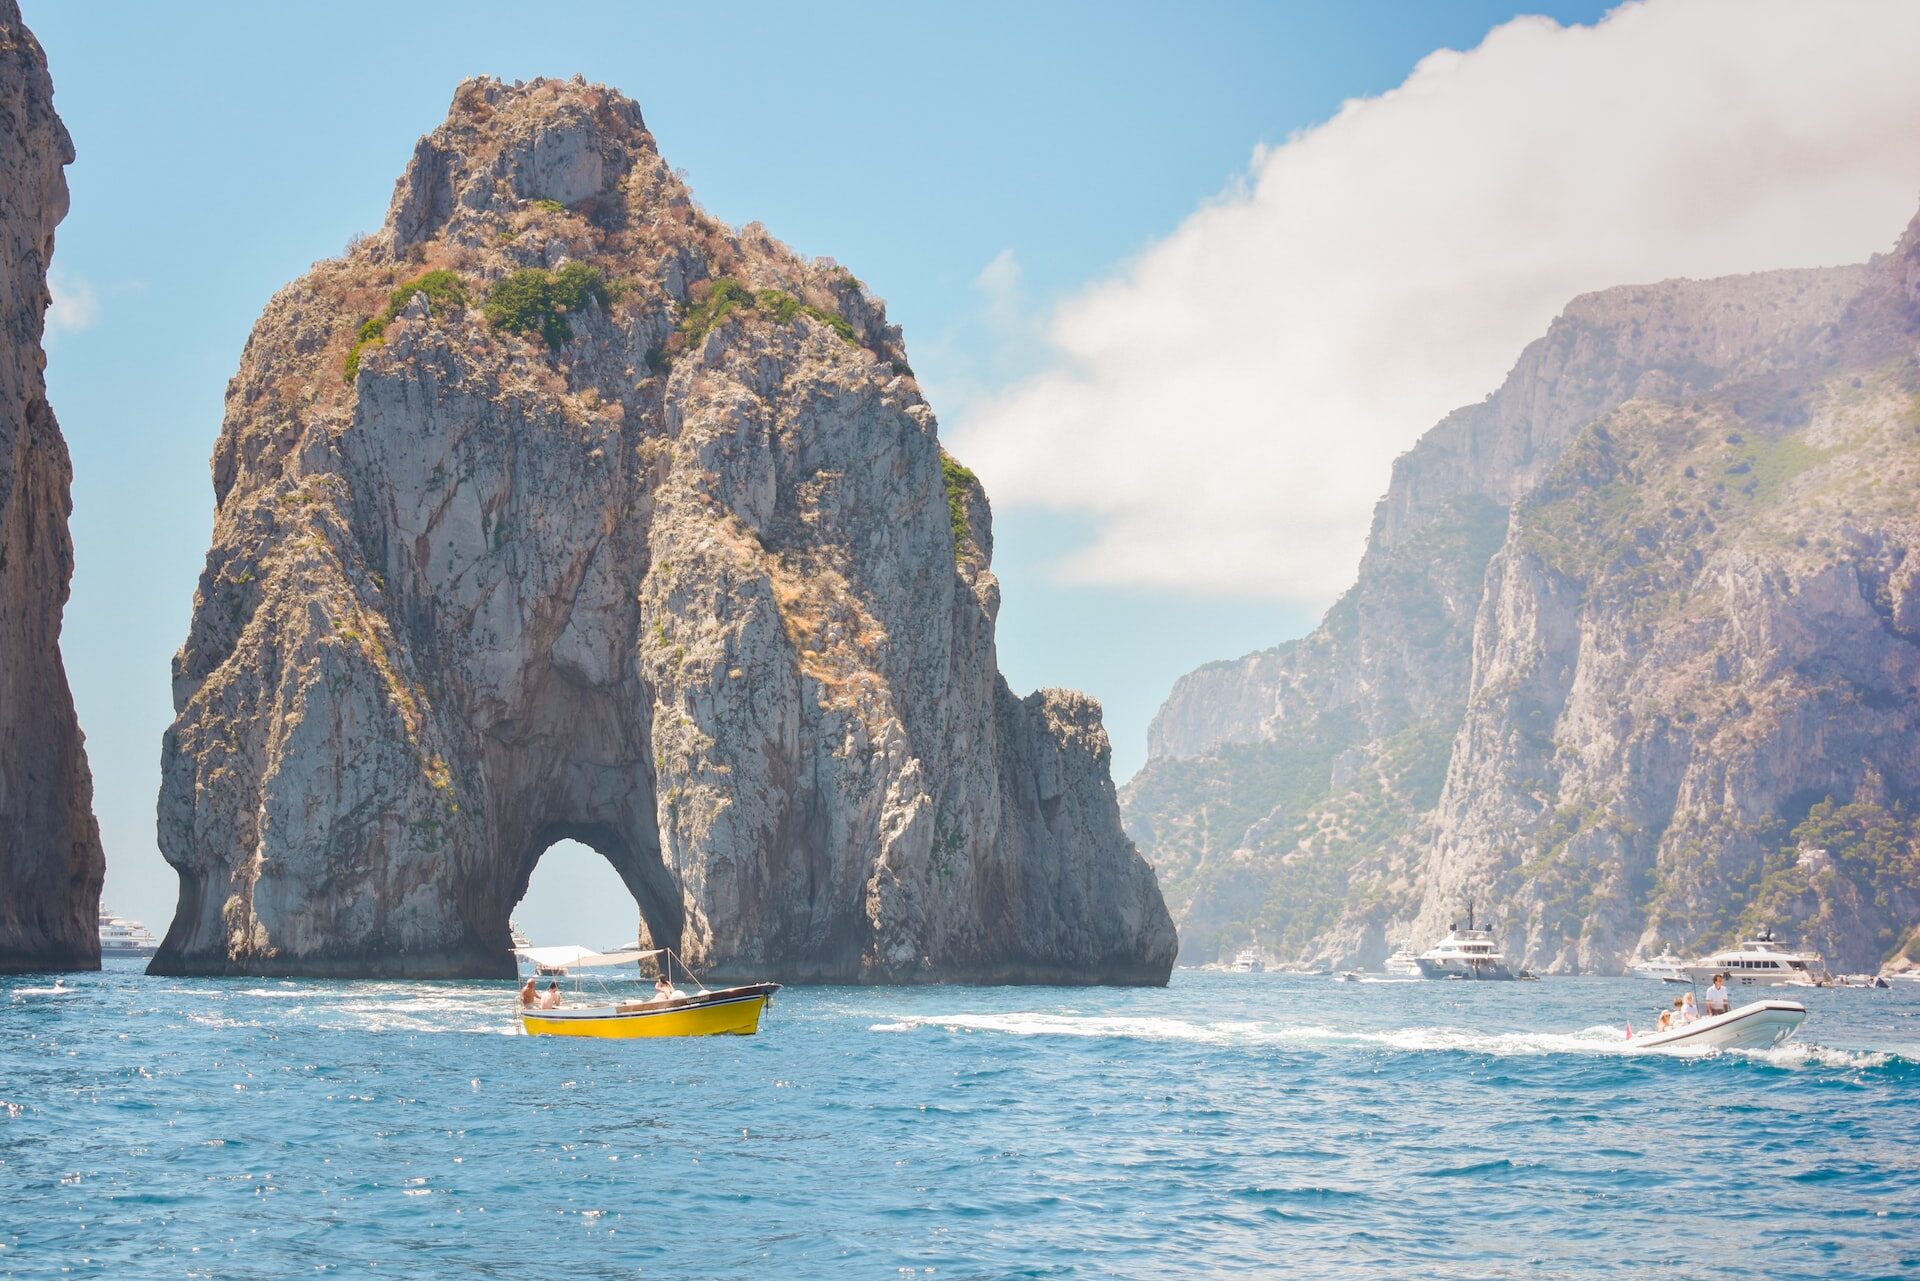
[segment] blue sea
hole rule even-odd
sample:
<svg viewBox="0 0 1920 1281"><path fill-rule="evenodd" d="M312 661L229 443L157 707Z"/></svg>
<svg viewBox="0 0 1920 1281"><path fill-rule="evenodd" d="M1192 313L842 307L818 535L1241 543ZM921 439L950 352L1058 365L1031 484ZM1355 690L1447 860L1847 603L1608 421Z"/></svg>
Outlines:
<svg viewBox="0 0 1920 1281"><path fill-rule="evenodd" d="M581 1042L517 1035L510 984L159 979L119 963L98 975L0 980L0 1277L282 1277L713 1278L860 1277L1753 1278L1920 1276L1920 989L1801 992L1812 1011L1797 1040L1770 1052L1683 1057L1630 1051L1620 1024L1643 1026L1670 989L1642 980L1558 979L1534 984L1344 983L1321 977L1178 972L1168 990L1011 988L787 989L754 1038Z"/></svg>

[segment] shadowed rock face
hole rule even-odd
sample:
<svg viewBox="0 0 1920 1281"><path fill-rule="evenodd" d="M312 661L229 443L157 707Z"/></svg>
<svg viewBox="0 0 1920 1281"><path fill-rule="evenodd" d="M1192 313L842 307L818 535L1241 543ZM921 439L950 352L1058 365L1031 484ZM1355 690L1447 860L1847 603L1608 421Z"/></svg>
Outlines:
<svg viewBox="0 0 1920 1281"><path fill-rule="evenodd" d="M419 144L382 230L276 295L248 341L213 464L219 515L190 634L175 663L176 721L165 739L159 839L183 889L156 971L487 976L511 973L506 920L546 847L569 836L606 855L640 903L646 934L706 973L846 981L1165 981L1176 941L1151 871L1121 832L1098 705L1065 690L1015 698L995 669L990 510L971 474L949 465L884 306L835 263L802 260L754 225L736 233L702 213L658 154L635 104L599 86L474 80L459 87L448 121ZM503 277L533 267L593 285L524 324L480 302ZM391 292L433 270L437 287L410 299ZM390 320L348 360L363 321Z"/></svg>
<svg viewBox="0 0 1920 1281"><path fill-rule="evenodd" d="M49 298L46 279L56 226L68 209L64 168L74 157L71 140L52 108L52 87L43 52L26 27L13 0L0 0L0 302L7 341L0 353L0 971L99 968L97 911L104 861L91 803L91 778L57 642L74 561L69 530L71 468L65 444L45 395L42 337Z"/></svg>

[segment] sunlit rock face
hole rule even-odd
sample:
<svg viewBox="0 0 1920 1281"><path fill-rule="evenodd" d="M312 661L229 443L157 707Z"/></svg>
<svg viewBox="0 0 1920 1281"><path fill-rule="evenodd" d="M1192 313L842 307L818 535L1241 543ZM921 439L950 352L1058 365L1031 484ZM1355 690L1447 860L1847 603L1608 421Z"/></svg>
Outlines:
<svg viewBox="0 0 1920 1281"><path fill-rule="evenodd" d="M91 778L58 644L74 561L69 531L71 468L65 442L46 398L42 342L54 230L69 208L64 166L74 158L72 142L52 106L52 86L43 51L23 24L15 0L0 0L0 299L7 341L0 353L0 971L99 968L97 909L105 862L91 805Z"/></svg>
<svg viewBox="0 0 1920 1281"><path fill-rule="evenodd" d="M176 720L165 740L160 845L181 876L181 906L154 968L169 972L491 975L510 973L507 918L547 846L572 837L606 855L639 901L647 934L708 975L842 981L1164 982L1176 941L1152 873L1121 830L1098 705L1066 690L1014 697L996 670L989 505L971 474L944 457L897 330L859 280L829 260L802 260L755 224L735 233L703 212L659 155L634 103L597 85L473 80L460 86L447 121L419 143L381 230L280 292L257 324L233 382L213 468L219 514L189 636L175 663Z"/></svg>
<svg viewBox="0 0 1920 1281"><path fill-rule="evenodd" d="M1150 763L1124 790L1128 827L1158 867L1193 958L1202 961L1257 937L1288 961L1375 964L1397 943L1428 947L1472 901L1516 961L1554 971L1616 972L1636 950L1705 948L1770 925L1853 970L1920 962L1920 594L1920 523L1920 223L1890 252L1865 265L1617 288L1575 299L1486 401L1450 414L1396 463L1355 585L1308 638L1185 676L1155 719Z"/></svg>

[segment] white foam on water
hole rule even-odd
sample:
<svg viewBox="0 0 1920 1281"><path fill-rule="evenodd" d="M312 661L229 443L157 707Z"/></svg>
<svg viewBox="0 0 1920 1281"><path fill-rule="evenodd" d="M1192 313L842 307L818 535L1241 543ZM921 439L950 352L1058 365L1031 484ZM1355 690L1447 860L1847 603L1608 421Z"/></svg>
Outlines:
<svg viewBox="0 0 1920 1281"><path fill-rule="evenodd" d="M1781 1068L1799 1068L1818 1067L1844 1069L1870 1069L1886 1066L1897 1056L1884 1052L1843 1050L1809 1042L1789 1041L1767 1049L1731 1051L1736 1054Z"/></svg>
<svg viewBox="0 0 1920 1281"><path fill-rule="evenodd" d="M61 986L51 987L27 987L12 989L11 995L16 999L27 997L68 997L80 995L80 989Z"/></svg>
<svg viewBox="0 0 1920 1281"><path fill-rule="evenodd" d="M1782 1068L1877 1068L1891 1061L1888 1054L1837 1050L1805 1042L1791 1042L1766 1050L1730 1051L1700 1046L1644 1047L1626 1038L1624 1028L1602 1024L1567 1033L1541 1032L1488 1033L1448 1027L1364 1029L1279 1024L1257 1021L1196 1022L1177 1018L1073 1016L1036 1012L997 1014L960 1013L909 1017L871 1026L871 1032L900 1033L932 1028L955 1032L1029 1036L1102 1037L1224 1045L1267 1045L1300 1048L1380 1048L1411 1052L1458 1052L1510 1057L1574 1054L1594 1056L1631 1055L1696 1058L1730 1053Z"/></svg>
<svg viewBox="0 0 1920 1281"><path fill-rule="evenodd" d="M1354 1046L1372 1046L1411 1051L1465 1051L1505 1055L1623 1051L1628 1048L1623 1029L1598 1025L1575 1033L1484 1033L1444 1027L1361 1029L1239 1021L1203 1023L1167 1017L1079 1017L1033 1012L1001 1014L956 1014L917 1016L872 1026L875 1032L905 1032L929 1027L961 1032L980 1032L1022 1036L1112 1037L1211 1044L1281 1045L1304 1048Z"/></svg>

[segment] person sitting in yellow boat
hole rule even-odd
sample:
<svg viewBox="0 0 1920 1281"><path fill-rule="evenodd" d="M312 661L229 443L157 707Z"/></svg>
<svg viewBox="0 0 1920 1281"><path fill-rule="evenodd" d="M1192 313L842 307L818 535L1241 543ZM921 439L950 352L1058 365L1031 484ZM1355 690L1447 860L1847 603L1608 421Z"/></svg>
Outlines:
<svg viewBox="0 0 1920 1281"><path fill-rule="evenodd" d="M547 989L540 999L539 1008L544 1009L558 1009L561 1004L561 994L558 988L557 981L550 981Z"/></svg>
<svg viewBox="0 0 1920 1281"><path fill-rule="evenodd" d="M662 973L656 980L654 994L650 1001L658 1002L681 998L686 994L675 988L671 980L666 974Z"/></svg>
<svg viewBox="0 0 1920 1281"><path fill-rule="evenodd" d="M539 1002L535 978L529 977L520 991L520 1004L522 1008L535 1008Z"/></svg>

